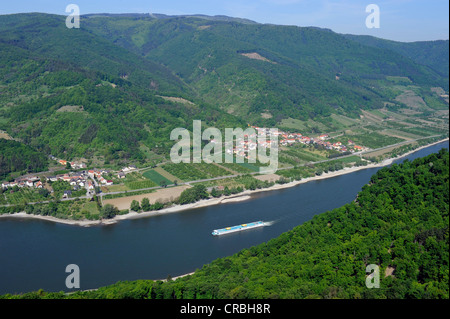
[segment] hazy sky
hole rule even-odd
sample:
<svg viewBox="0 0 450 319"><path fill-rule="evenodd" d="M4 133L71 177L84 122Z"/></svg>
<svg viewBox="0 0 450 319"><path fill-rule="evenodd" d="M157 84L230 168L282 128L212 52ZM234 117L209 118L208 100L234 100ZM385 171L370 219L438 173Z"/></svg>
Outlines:
<svg viewBox="0 0 450 319"><path fill-rule="evenodd" d="M80 8L81 14L96 13L160 13L172 15L189 14L224 15L250 19L260 23L268 23L285 25L312 26L327 28L339 33L364 34L371 35L382 38L408 42L415 41L445 39L449 39L449 0L443 0L295 0L172 0L68 0L17 0L11 1L1 0L0 9L0 14L4 14L28 12L42 12L66 15L65 9L68 4L77 4ZM365 23L367 15L366 6L370 4L376 4L380 9L380 28L367 28Z"/></svg>

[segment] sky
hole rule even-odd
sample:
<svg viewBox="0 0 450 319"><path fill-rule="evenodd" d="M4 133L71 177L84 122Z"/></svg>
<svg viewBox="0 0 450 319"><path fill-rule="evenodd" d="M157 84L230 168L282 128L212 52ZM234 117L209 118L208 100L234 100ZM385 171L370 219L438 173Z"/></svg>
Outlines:
<svg viewBox="0 0 450 319"><path fill-rule="evenodd" d="M146 0L16 0L12 1L0 0L0 14L5 14L31 12L39 12L68 15L65 11L66 6L73 3L79 6L81 14L96 13L158 13L170 15L200 14L211 15L224 15L248 19L261 23L266 23L282 25L313 26L330 29L336 32L341 33L372 35L381 38L405 42L432 40L449 39L449 0L292 0ZM376 4L379 9L379 28L367 28L366 19L373 12L366 12L366 7L370 4Z"/></svg>

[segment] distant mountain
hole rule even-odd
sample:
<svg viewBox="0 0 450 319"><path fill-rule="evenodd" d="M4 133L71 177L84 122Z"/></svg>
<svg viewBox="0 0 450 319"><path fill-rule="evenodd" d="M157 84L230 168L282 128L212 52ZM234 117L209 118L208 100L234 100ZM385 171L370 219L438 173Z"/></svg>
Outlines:
<svg viewBox="0 0 450 319"><path fill-rule="evenodd" d="M350 35L343 35L347 38L368 46L391 50L411 59L417 63L431 67L435 71L443 76L448 78L449 74L449 40L426 41L410 42L399 42L377 38L372 36Z"/></svg>
<svg viewBox="0 0 450 319"><path fill-rule="evenodd" d="M106 17L90 16L81 21L86 29L127 49L169 68L205 100L236 116L243 117L252 122L257 121L262 124L273 125L285 118L291 117L304 120L339 113L349 116L357 116L360 110L366 108L380 108L389 98L378 81L390 76L407 77L419 85L448 87L448 81L436 71L390 50L373 48L342 36L327 29L240 23L195 17L178 16L159 19L144 15L138 19L127 17Z"/></svg>
<svg viewBox="0 0 450 319"><path fill-rule="evenodd" d="M116 14L103 13L99 14L90 14L82 15L82 17L91 18L105 17L114 18L126 18L141 19L145 19L149 17L156 19L170 19L183 17L184 18L197 18L212 21L216 21L235 22L249 24L257 24L257 22L248 19L231 17L223 15L210 16L201 14L189 15L169 15L154 13L130 13Z"/></svg>
<svg viewBox="0 0 450 319"><path fill-rule="evenodd" d="M151 89L157 87L162 90L171 91L175 90L179 91L187 90L187 87L166 68L149 60L138 56L100 37L94 35L84 28L76 29L68 29L65 25L65 17L45 14L35 13L31 14L20 14L0 16L0 43L10 44L28 51L32 55L40 57L46 57L75 64L82 67L125 78L134 83Z"/></svg>

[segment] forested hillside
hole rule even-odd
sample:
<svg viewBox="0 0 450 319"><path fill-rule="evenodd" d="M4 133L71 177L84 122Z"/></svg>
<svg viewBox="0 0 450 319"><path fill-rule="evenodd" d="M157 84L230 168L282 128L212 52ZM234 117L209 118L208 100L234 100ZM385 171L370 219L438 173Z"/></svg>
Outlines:
<svg viewBox="0 0 450 319"><path fill-rule="evenodd" d="M430 67L438 73L448 78L449 74L449 40L425 41L410 42L405 43L387 40L369 36L345 35L348 38L366 45L379 48L391 50L398 53L419 63Z"/></svg>
<svg viewBox="0 0 450 319"><path fill-rule="evenodd" d="M27 172L37 172L45 170L48 166L48 160L45 155L34 150L30 147L16 141L12 141L4 139L0 139L0 179L7 177L12 172L22 171Z"/></svg>
<svg viewBox="0 0 450 319"><path fill-rule="evenodd" d="M192 298L388 298L396 299L409 298L449 298L449 152L444 149L438 153L381 169L371 178L371 182L363 188L354 201L339 208L316 216L310 221L296 227L269 242L244 250L230 257L220 258L198 270L193 275L167 282L142 280L131 282L122 282L93 291L70 294L39 292L15 296L7 295L2 297L9 298L149 298L155 299ZM366 284L366 267L369 263L380 267L380 288L367 289Z"/></svg>
<svg viewBox="0 0 450 319"><path fill-rule="evenodd" d="M390 99L377 82L387 76L406 76L419 85L441 86L446 83L439 74L429 68L392 51L373 48L348 39L329 30L317 28L309 28L216 21L190 17L175 17L160 19L149 17L105 17L97 15L82 20L89 30L123 47L169 67L207 101L231 113L259 123L274 125L289 117L302 120L325 117L335 112L356 118L361 109L382 108L383 102ZM269 118L260 115L269 114Z"/></svg>
<svg viewBox="0 0 450 319"><path fill-rule="evenodd" d="M193 104L187 105L166 100L159 96L182 96L191 90L166 68L134 54L84 30L70 30L66 28L62 17L39 14L0 16L0 47L1 51L0 84L0 128L38 151L67 159L100 157L107 161L146 161L142 148L150 149L155 153L167 153L171 146L170 131L177 127L191 128L193 119L199 119L211 126L224 127L244 126L246 123L188 94Z"/></svg>
<svg viewBox="0 0 450 319"><path fill-rule="evenodd" d="M443 97L448 89L448 77L432 68L422 59L410 58L393 50L368 46L326 29L258 24L248 20L225 17L144 15L91 15L81 17L81 29L67 29L64 16L37 13L0 15L0 130L37 151L69 160L86 159L96 166L125 164L131 162L143 165L166 158L171 146L170 131L178 126L191 129L193 119L202 120L206 125L220 128L253 125L294 129L304 134L336 131L354 126L356 134L370 134L374 126L370 124L369 133L357 122L369 112L385 109L382 117L390 120L389 125L381 124L381 130L428 124L440 132L446 124L434 124L448 118L445 114L448 104ZM426 49L433 56L444 57L441 46ZM395 112L400 112L401 125L392 120ZM406 117L422 117L421 122ZM397 131L386 134L398 135Z"/></svg>

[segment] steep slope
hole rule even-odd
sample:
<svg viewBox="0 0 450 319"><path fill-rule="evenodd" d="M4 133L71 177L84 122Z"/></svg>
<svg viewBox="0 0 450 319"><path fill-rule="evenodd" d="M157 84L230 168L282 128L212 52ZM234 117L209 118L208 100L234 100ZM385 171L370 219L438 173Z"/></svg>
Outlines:
<svg viewBox="0 0 450 319"><path fill-rule="evenodd" d="M95 163L129 161L142 162L147 159L142 150L147 148L158 154L166 154L171 145L170 132L177 127L191 128L193 119L204 120L209 126L226 127L244 126L245 123L197 99L188 87L166 68L147 60L84 30L68 30L62 18L48 15L31 14L27 15L0 16L0 48L2 53L0 57L0 129L7 131L11 136L39 151L67 159L78 158L98 159ZM172 96L185 97L194 104L171 102L158 96Z"/></svg>
<svg viewBox="0 0 450 319"><path fill-rule="evenodd" d="M348 39L329 30L323 29L213 21L197 18L186 17L158 18L146 16L135 19L124 17L91 17L84 20L86 28L132 51L143 55L170 68L181 78L194 88L207 102L215 104L230 113L266 124L274 125L284 118L291 117L304 120L339 113L356 117L362 108L380 108L388 98L376 82L388 76L402 76L410 78L417 85L434 86L442 84L442 76L428 68L389 50L375 49ZM269 114L265 121L261 114Z"/></svg>
<svg viewBox="0 0 450 319"><path fill-rule="evenodd" d="M343 35L347 38L368 46L391 50L411 59L418 63L429 67L446 78L449 76L449 40L425 41L421 41L405 43L382 39L370 36L352 35Z"/></svg>

